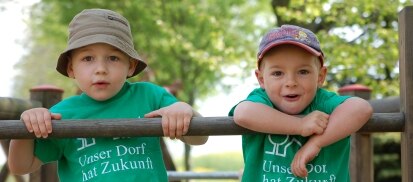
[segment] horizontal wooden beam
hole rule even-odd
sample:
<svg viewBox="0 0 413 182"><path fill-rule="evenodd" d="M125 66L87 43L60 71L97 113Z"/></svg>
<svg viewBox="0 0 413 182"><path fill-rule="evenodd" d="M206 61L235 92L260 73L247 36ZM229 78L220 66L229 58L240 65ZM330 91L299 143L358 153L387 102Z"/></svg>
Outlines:
<svg viewBox="0 0 413 182"><path fill-rule="evenodd" d="M242 173L238 171L215 172L199 172L185 171L181 172L171 171L167 171L169 181L175 181L189 179L240 179Z"/></svg>
<svg viewBox="0 0 413 182"><path fill-rule="evenodd" d="M52 120L53 130L49 137L60 138L83 137L118 137L141 136L161 136L163 135L160 118L141 118L139 119L112 119L90 120ZM252 133L255 132L241 127L234 123L232 117L193 117L187 136L214 135L238 135ZM403 131L404 121L404 117L403 113L374 113L368 123L358 132L399 132ZM8 139L13 138L17 139L30 138L35 138L33 134L27 131L22 121L18 120L0 120L0 139Z"/></svg>
<svg viewBox="0 0 413 182"><path fill-rule="evenodd" d="M4 120L19 119L22 112L28 109L30 109L36 107L41 107L42 105L41 103L37 101L20 99L16 98L0 97L0 119Z"/></svg>

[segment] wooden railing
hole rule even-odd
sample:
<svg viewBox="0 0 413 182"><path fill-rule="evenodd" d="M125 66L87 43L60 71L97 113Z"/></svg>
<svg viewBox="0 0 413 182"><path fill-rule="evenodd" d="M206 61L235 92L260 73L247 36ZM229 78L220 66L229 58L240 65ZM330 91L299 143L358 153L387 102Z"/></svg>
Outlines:
<svg viewBox="0 0 413 182"><path fill-rule="evenodd" d="M139 119L110 119L88 120L53 120L52 124L53 132L48 136L52 138L59 138L82 137L86 138L91 137L118 137L141 136L162 136L163 134L160 118L141 118ZM194 117L191 122L188 133L186 135L191 136L214 135L239 135L253 133L255 132L244 128L243 128L235 124L232 117ZM404 125L404 113L374 113L366 125L361 128L359 132L399 132L403 131ZM18 120L0 120L0 139L14 138L18 139L29 138L35 138L34 134L27 131L22 121Z"/></svg>

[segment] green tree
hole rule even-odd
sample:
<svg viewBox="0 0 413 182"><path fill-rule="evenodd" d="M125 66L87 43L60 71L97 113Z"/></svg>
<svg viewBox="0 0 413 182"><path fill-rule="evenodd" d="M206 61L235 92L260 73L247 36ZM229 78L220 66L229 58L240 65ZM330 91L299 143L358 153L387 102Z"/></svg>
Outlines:
<svg viewBox="0 0 413 182"><path fill-rule="evenodd" d="M18 67L23 72L18 77L20 84L16 84L16 89L21 90L29 85L43 83L48 80L70 91L74 91L73 84L61 83L57 79L63 78L54 73L43 75L36 74L32 65L44 65L43 73L54 72L55 61L59 52L65 48L67 33L67 27L72 17L83 9L96 7L112 9L124 15L130 22L133 32L135 47L144 59L148 62L149 66L146 73L131 80L136 81L143 78L161 85L168 85L176 81L182 82L183 88L177 97L193 105L196 98L201 98L215 91L215 86L221 78L225 76L224 68L230 65L250 61L253 57L255 47L245 35L249 35L253 30L250 26L253 19L240 14L246 7L245 2L237 1L220 1L216 0L202 1L189 0L181 1L126 1L122 3L106 1L97 1L87 0L79 2L67 1L57 1L43 0L33 8L31 35L29 47L30 51L27 57L23 58ZM36 77L26 77L35 73Z"/></svg>

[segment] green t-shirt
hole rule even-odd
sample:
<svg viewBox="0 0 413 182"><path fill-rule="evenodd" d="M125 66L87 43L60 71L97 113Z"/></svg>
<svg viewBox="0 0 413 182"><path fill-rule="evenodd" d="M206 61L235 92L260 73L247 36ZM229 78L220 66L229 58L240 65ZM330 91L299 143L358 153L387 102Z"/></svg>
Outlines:
<svg viewBox="0 0 413 182"><path fill-rule="evenodd" d="M350 181L349 176L349 168L348 170L350 147L350 137L347 137L322 149L316 158L307 164L308 176L305 178L296 177L292 174L290 165L296 153L306 142L308 138L297 135L289 135L263 134L248 134L242 136L242 140L243 154L245 166L242 181L249 182L307 182L311 181L330 182L346 182ZM347 96L339 96L332 92L327 91L323 89L318 89L315 97L310 104L300 115L306 115L316 110L331 114L335 108L349 97ZM271 101L263 89L259 88L249 94L246 100L264 104L271 107L276 108ZM236 106L234 106L228 115L233 116L233 112Z"/></svg>
<svg viewBox="0 0 413 182"><path fill-rule="evenodd" d="M58 173L61 182L75 182L98 181L104 182L121 181L167 181L167 175L163 160L159 141L160 137L119 137L115 138L80 138L58 139L35 139L35 154L41 161L45 163L53 161L58 161ZM84 94L67 98L51 108L50 111L54 113L62 113L62 119L94 119L127 118L143 118L145 114L150 112L177 102L176 98L170 94L163 88L150 83L132 83L126 82L118 94L106 101L97 101Z"/></svg>

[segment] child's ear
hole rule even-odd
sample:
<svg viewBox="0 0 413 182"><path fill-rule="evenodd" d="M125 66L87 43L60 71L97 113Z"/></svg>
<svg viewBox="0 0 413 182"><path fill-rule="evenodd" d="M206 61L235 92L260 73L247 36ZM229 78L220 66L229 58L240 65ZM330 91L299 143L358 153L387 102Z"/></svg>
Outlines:
<svg viewBox="0 0 413 182"><path fill-rule="evenodd" d="M255 75L260 85L260 87L264 89L264 84L263 73L258 69L255 70Z"/></svg>
<svg viewBox="0 0 413 182"><path fill-rule="evenodd" d="M66 70L67 72L67 74L69 78L73 78L73 79L75 78L73 69L73 65L71 60L69 57Z"/></svg>
<svg viewBox="0 0 413 182"><path fill-rule="evenodd" d="M324 66L323 65L320 69L318 77L318 81L317 84L318 82L318 87L322 87L326 77L327 73L327 68Z"/></svg>
<svg viewBox="0 0 413 182"><path fill-rule="evenodd" d="M128 77L131 77L135 71L136 68L139 63L138 62L138 61L131 59L130 58L129 62Z"/></svg>

